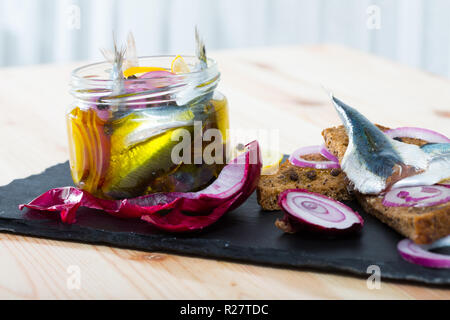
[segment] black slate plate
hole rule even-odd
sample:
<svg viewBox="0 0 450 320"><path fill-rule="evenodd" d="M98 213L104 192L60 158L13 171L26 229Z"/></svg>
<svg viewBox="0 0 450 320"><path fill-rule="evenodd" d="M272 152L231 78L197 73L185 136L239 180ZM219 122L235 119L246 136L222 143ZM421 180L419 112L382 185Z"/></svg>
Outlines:
<svg viewBox="0 0 450 320"><path fill-rule="evenodd" d="M68 163L63 163L49 168L41 174L14 181L8 185L0 188L0 231L64 240L108 244L113 246L150 251L161 251L221 259L227 259L266 265L290 267L304 267L331 272L345 272L368 278L367 269L370 265L378 265L381 270L381 279L392 279L439 285L450 285L450 270L426 268L405 262L397 253L396 245L402 237L395 232L364 212L354 203L348 204L360 212L366 222L361 234L340 238L327 238L309 234L284 234L274 226L274 222L282 213L261 212L255 194L241 207L226 215L208 229L190 234L169 234L158 231L143 221L118 219L96 210L82 208L78 210L77 223L73 225L65 225L58 221L57 214L50 214L30 210L18 211L18 204L26 203L50 188L72 185Z"/></svg>

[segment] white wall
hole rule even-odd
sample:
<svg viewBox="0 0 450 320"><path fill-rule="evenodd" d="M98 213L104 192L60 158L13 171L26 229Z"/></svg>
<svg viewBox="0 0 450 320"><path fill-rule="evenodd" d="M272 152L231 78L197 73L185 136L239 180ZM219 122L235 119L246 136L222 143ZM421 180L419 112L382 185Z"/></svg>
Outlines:
<svg viewBox="0 0 450 320"><path fill-rule="evenodd" d="M119 39L123 38L129 30L133 31L137 40L139 53L143 55L162 53L192 53L194 49L193 40L193 30L195 23L199 26L209 49L329 42L339 43L377 54L442 75L450 76L450 1L446 0L0 0L0 65L20 65L79 59L100 59L98 48L111 46L112 30L116 31ZM373 4L380 8L380 29L367 28L368 9ZM74 23L74 4L80 8L80 30Z"/></svg>

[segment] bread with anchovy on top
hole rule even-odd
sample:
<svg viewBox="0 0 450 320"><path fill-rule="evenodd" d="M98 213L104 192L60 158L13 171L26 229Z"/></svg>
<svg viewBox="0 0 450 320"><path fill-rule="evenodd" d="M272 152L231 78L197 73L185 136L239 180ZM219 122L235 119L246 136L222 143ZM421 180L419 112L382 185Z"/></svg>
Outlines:
<svg viewBox="0 0 450 320"><path fill-rule="evenodd" d="M450 235L450 202L428 207L387 207L383 205L383 195L365 195L355 192L355 196L357 200L366 212L374 216L384 223L391 227L401 234L409 238L419 244L428 244L448 235ZM322 133L327 149L341 161L344 156L349 140L345 128L342 126L324 129ZM428 142L419 139L405 138L401 138L402 142L413 144L421 146ZM390 128L377 125L383 132Z"/></svg>

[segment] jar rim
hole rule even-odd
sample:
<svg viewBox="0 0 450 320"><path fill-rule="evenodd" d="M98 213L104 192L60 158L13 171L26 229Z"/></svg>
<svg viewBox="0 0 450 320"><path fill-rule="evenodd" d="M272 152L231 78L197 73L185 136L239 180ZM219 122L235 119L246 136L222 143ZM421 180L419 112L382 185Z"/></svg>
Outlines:
<svg viewBox="0 0 450 320"><path fill-rule="evenodd" d="M90 103L96 102L107 105L114 105L120 102L122 104L142 106L142 99L152 100L156 102L169 102L176 98L177 103L187 102L196 97L208 93L215 89L220 78L220 72L218 71L217 62L213 59L207 58L208 63L206 68L186 73L171 73L167 67L167 74L156 74L150 78L122 78L119 85L115 79L108 79L112 65L109 61L104 61L88 64L77 68L73 70L70 84L71 87L70 92L76 99ZM143 56L138 58L139 62L156 60L160 66L168 66L171 61L177 56L174 55L157 55L153 56ZM197 56L187 55L182 58L187 62L189 66L196 66L198 60ZM145 87L151 83L156 84L147 88ZM119 91L114 91L119 87ZM127 88L124 93L123 88Z"/></svg>
<svg viewBox="0 0 450 320"><path fill-rule="evenodd" d="M83 81L87 82L107 85L115 81L111 79L101 78L88 78L80 75L80 73L90 68L100 66L104 64L107 65L112 65L107 61L103 60L78 67L71 72L72 81ZM180 77L193 76L201 74L206 72L210 72L217 68L217 61L211 58L207 58L207 68L199 70L192 71L187 73L179 73L170 75L173 78ZM177 55L171 55L169 54L165 55L138 56L138 60L147 59L170 58L174 59ZM186 59L197 59L196 56L190 55L179 55ZM137 78L138 79L124 79L124 81L130 81L131 84L133 80L134 81L138 81L141 79ZM163 76L159 77L154 77L163 79L167 76Z"/></svg>

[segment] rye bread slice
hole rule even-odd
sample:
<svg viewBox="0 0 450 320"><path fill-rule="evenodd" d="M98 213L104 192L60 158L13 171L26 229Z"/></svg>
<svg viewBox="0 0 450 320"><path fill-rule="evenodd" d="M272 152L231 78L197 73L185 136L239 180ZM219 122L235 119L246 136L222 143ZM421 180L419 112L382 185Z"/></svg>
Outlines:
<svg viewBox="0 0 450 320"><path fill-rule="evenodd" d="M285 161L280 167L276 174L272 175L265 175L261 176L257 189L257 199L262 209L270 211L275 210L280 210L278 203L278 197L280 193L288 189L306 189L313 192L320 193L340 201L349 200L353 197L347 191L345 180L345 174L339 169L318 169L298 167L293 165L288 161ZM305 156L305 159L315 161L327 160L319 154Z"/></svg>
<svg viewBox="0 0 450 320"><path fill-rule="evenodd" d="M329 128L322 130L322 135L325 141L325 145L329 151L337 157L341 161L344 155L349 142L347 134L343 125ZM427 143L426 141L418 139L410 138L401 138L397 140L407 143L414 144L421 146ZM377 127L384 132L391 128L386 127L376 124Z"/></svg>
<svg viewBox="0 0 450 320"><path fill-rule="evenodd" d="M394 229L401 234L409 238L419 244L426 244L431 243L440 238L450 235L450 202L443 204L424 208L406 207L385 207L382 203L383 196L374 196L355 193L356 198L366 212L374 216ZM327 149L337 157L341 161L348 145L348 137L343 126L324 129L322 133ZM417 139L402 138L401 141L421 146L427 142L423 140ZM383 132L389 128L377 125Z"/></svg>

